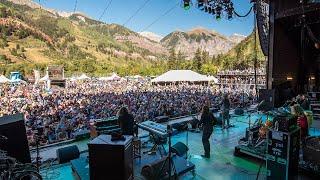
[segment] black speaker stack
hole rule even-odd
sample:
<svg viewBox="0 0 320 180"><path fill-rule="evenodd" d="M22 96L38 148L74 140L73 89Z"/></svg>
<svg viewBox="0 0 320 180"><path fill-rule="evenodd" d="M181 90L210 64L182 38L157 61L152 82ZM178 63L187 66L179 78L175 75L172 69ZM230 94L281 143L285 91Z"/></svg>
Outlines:
<svg viewBox="0 0 320 180"><path fill-rule="evenodd" d="M0 149L6 151L7 151L8 155L17 159L19 162L24 163L31 163L31 159L30 154L29 147L27 139L25 125L24 118L23 114L16 114L14 115L9 115L1 117L0 118L0 134L1 136L5 136L7 138L4 142L0 143Z"/></svg>
<svg viewBox="0 0 320 180"><path fill-rule="evenodd" d="M80 157L80 152L77 146L75 145L71 145L73 146L69 146L57 149L56 151L57 157L59 164L62 164L70 161L71 160L76 159Z"/></svg>
<svg viewBox="0 0 320 180"><path fill-rule="evenodd" d="M132 142L133 136L125 136L125 140L121 140L113 141L111 139L111 135L100 135L88 143L89 151L89 163L90 179L93 180L117 179L122 180L133 180L133 149Z"/></svg>

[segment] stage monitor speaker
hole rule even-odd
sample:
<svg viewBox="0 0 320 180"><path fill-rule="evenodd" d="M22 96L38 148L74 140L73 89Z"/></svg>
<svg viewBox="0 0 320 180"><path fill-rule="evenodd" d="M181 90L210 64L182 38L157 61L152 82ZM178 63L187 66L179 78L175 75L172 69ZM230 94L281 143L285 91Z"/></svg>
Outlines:
<svg viewBox="0 0 320 180"><path fill-rule="evenodd" d="M79 158L80 154L78 147L75 145L71 145L73 146L70 146L62 148L57 149L56 152L59 164L65 163L75 159Z"/></svg>
<svg viewBox="0 0 320 180"><path fill-rule="evenodd" d="M158 160L153 162L153 163L143 166L143 168L141 170L141 174L148 180L160 179L158 178L160 177L164 177L166 175L165 172L168 172L169 168L169 165L167 160L167 156L165 156ZM162 167L162 171L160 173L160 171ZM164 164L165 163L167 164Z"/></svg>
<svg viewBox="0 0 320 180"><path fill-rule="evenodd" d="M88 143L89 151L89 172L91 180L103 180L107 179L126 180L133 180L133 148L132 143L133 137L131 136L125 135L125 140L111 141L111 135L100 135Z"/></svg>
<svg viewBox="0 0 320 180"><path fill-rule="evenodd" d="M176 144L171 147L171 151L181 157L185 155L189 149L185 144L181 142L177 142Z"/></svg>
<svg viewBox="0 0 320 180"><path fill-rule="evenodd" d="M11 115L0 117L0 135L4 136L8 139L3 142L0 143L0 149L6 151L7 151L8 155L17 159L19 162L24 163L31 163L31 161L29 147L27 139L25 126L23 114L14 114L16 115Z"/></svg>
<svg viewBox="0 0 320 180"><path fill-rule="evenodd" d="M235 108L235 112L234 110L235 115L243 115L244 113L244 112L243 108L239 107Z"/></svg>
<svg viewBox="0 0 320 180"><path fill-rule="evenodd" d="M263 108L258 110L268 111L271 110L274 106L275 90L261 89L259 91L259 96L258 100L259 102L263 102L264 100L264 103L263 107L260 108Z"/></svg>

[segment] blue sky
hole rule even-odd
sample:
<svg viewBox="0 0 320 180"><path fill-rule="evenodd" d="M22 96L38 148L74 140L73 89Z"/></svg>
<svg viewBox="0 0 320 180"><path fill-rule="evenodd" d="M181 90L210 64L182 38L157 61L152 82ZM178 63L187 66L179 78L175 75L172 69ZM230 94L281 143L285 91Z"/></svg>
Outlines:
<svg viewBox="0 0 320 180"><path fill-rule="evenodd" d="M213 16L203 12L196 8L195 5L189 10L184 10L180 5L182 0L149 0L149 1L140 12L133 17L125 26L137 32L138 32L144 29L157 18L161 17L162 18L146 30L164 36L175 30L181 30L186 31L196 27L204 27L218 32L225 35L229 35L236 33L246 35L251 34L253 27L253 12L247 18L235 18L231 21L224 19L217 21ZM116 23L121 25L129 19L146 1L147 0L113 0L110 6L101 20L107 23ZM77 11L81 12L95 19L99 19L105 8L110 0L77 0ZM40 0L41 4L47 8L55 9L60 11L73 12L76 0ZM236 11L240 14L244 14L251 8L250 0L233 0ZM166 11L174 6L177 7L165 16L162 16ZM35 2L39 2L39 0L34 0ZM195 4L196 0L192 0Z"/></svg>

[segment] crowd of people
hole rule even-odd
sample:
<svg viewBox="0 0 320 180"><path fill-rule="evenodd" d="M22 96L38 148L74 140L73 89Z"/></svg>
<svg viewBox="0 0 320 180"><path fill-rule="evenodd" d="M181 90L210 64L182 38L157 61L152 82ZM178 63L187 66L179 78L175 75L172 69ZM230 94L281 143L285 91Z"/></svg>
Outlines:
<svg viewBox="0 0 320 180"><path fill-rule="evenodd" d="M116 116L118 110L125 105L134 118L137 123L154 118L158 116L166 115L172 117L187 115L195 113L199 113L204 103L208 104L212 107L218 106L222 99L224 91L207 85L202 85L184 84L160 86L161 85L153 85L147 81L137 81L133 80L127 81L106 81L90 80L88 81L68 81L65 88L58 87L54 87L49 91L40 85L29 84L9 85L0 85L1 92L0 105L0 116L21 113L25 114L26 127L28 139L31 146L35 145L36 141L35 137L38 127L43 127L43 136L41 144L45 144L52 143L72 138L74 133L84 130L89 128L90 120ZM232 105L237 106L244 101L248 103L253 102L254 92L248 92L244 95L242 91L234 90L228 93Z"/></svg>
<svg viewBox="0 0 320 180"><path fill-rule="evenodd" d="M256 84L258 89L265 88L266 86L266 73L264 69L257 69L256 73L256 77L254 69L247 69L245 70L234 70L222 71L218 73L218 77L220 85L225 88L231 88L229 89L239 88L245 90L250 90L255 89Z"/></svg>

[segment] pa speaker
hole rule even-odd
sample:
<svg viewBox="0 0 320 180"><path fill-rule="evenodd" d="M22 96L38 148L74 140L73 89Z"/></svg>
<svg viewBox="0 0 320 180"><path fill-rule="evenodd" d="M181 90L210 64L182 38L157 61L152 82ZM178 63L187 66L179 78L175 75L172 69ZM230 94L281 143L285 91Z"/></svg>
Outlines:
<svg viewBox="0 0 320 180"><path fill-rule="evenodd" d="M237 107L234 112L236 116L237 115L243 115L244 113L244 112L243 108Z"/></svg>
<svg viewBox="0 0 320 180"><path fill-rule="evenodd" d="M150 180L159 179L159 177L163 177L167 174L164 173L168 172L169 168L169 164L167 160L168 157L166 156L150 164L148 164L142 167L141 172L141 174L146 178L144 179ZM161 170L162 167L162 172Z"/></svg>
<svg viewBox="0 0 320 180"><path fill-rule="evenodd" d="M75 145L71 146L70 146L62 148L57 149L56 152L59 164L65 163L70 161L71 160L79 158L80 154L78 147Z"/></svg>
<svg viewBox="0 0 320 180"><path fill-rule="evenodd" d="M0 143L0 149L6 151L7 151L8 155L17 159L19 162L24 163L31 163L31 161L29 147L27 139L25 126L24 122L24 118L23 114L14 114L16 115L11 115L0 117L0 135L4 136L8 139Z"/></svg>
<svg viewBox="0 0 320 180"><path fill-rule="evenodd" d="M177 143L171 147L171 151L181 157L185 155L189 149L184 143L180 142Z"/></svg>

